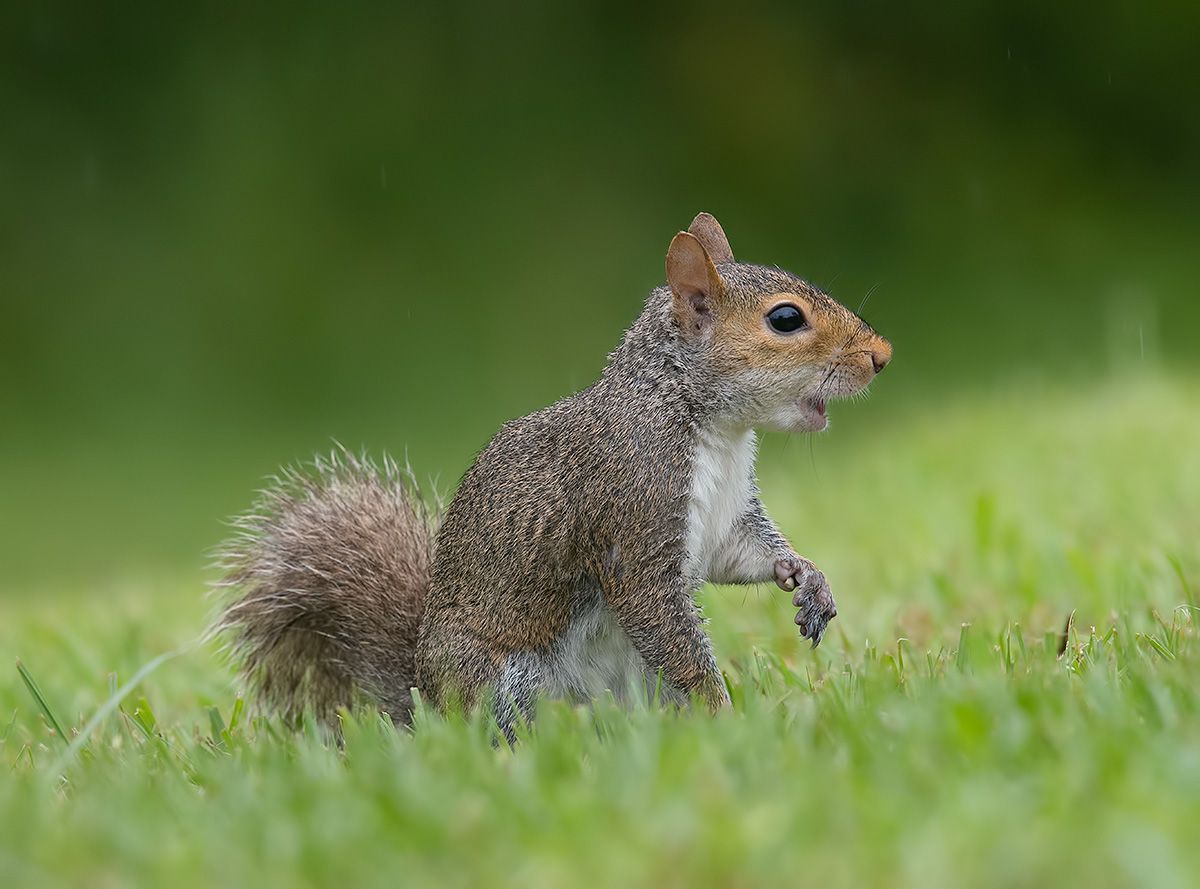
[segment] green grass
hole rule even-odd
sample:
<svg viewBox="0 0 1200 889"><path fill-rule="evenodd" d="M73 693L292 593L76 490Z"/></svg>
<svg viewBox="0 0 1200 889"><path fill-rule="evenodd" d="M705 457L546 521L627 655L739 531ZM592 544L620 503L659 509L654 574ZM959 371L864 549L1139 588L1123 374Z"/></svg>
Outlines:
<svg viewBox="0 0 1200 889"><path fill-rule="evenodd" d="M0 652L21 657L38 697L14 668L0 687L0 882L7 886L406 884L446 886L864 886L1194 885L1200 864L1200 656L1196 635L1200 580L1200 385L1147 378L1078 392L1021 389L951 404L845 406L834 412L835 430L817 442L768 440L761 467L768 504L797 545L829 573L841 611L824 646L814 652L796 638L787 597L768 589L709 589L704 598L736 707L722 716L547 705L516 751L492 748L486 724L423 714L414 734L397 733L368 711L347 720L344 753L311 732L290 734L240 708L228 669L208 646L162 664L62 765L67 745L52 723L73 735L145 661L191 643L207 614L196 578L183 575L170 587L103 587L0 602ZM1075 620L1061 657L1058 636L1071 612ZM853 434L836 431L843 411Z"/></svg>

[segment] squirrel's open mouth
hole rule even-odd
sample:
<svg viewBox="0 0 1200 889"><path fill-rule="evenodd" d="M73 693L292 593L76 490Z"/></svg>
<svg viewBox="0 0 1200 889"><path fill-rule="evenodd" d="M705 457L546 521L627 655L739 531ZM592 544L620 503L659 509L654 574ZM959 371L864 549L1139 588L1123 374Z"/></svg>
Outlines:
<svg viewBox="0 0 1200 889"><path fill-rule="evenodd" d="M801 409L800 422L794 428L800 430L814 432L824 430L828 424L828 418L826 414L826 402L824 398L809 397L801 400L799 405Z"/></svg>

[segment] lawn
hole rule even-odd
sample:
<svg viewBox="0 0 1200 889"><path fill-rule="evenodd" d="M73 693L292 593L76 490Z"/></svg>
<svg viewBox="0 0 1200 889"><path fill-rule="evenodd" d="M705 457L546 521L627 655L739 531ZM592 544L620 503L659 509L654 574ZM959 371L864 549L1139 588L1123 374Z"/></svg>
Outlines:
<svg viewBox="0 0 1200 889"><path fill-rule="evenodd" d="M1194 885L1200 869L1200 551L1200 383L1180 377L1148 375L1075 389L1028 385L941 401L834 406L833 429L819 440L768 438L760 467L766 503L799 548L830 575L840 614L815 652L797 638L787 596L772 588L712 588L702 596L735 706L721 716L547 705L516 749L495 748L486 723L422 713L414 733L397 732L369 711L346 716L344 751L312 731L292 734L238 702L233 674L213 644L194 645L211 607L196 577L10 596L0 603L0 649L9 664L0 687L0 885L420 885L443 886L870 886ZM70 751L51 721L72 738L119 686L159 653L182 650L141 682L116 711ZM20 656L54 717L44 714L11 663Z"/></svg>

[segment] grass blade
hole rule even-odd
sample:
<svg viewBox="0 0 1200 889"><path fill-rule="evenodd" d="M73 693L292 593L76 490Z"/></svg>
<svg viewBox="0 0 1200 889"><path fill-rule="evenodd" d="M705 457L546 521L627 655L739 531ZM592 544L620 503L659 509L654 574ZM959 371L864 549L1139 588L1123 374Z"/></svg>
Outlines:
<svg viewBox="0 0 1200 889"><path fill-rule="evenodd" d="M0 745L6 742L16 723L19 711L14 709L13 714L4 731L0 736Z"/></svg>
<svg viewBox="0 0 1200 889"><path fill-rule="evenodd" d="M1075 615L1075 610L1072 610L1068 616L1064 626L1058 638L1056 650L1058 657L1062 657L1066 652L1069 643L1070 635Z"/></svg>
<svg viewBox="0 0 1200 889"><path fill-rule="evenodd" d="M22 662L18 659L16 663L17 670L30 694L51 726L64 744L70 744L67 735L32 675Z"/></svg>

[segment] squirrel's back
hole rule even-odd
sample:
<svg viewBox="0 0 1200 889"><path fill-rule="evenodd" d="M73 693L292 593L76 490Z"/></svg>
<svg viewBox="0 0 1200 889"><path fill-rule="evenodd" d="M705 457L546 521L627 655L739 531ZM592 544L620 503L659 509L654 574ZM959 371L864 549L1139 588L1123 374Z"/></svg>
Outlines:
<svg viewBox="0 0 1200 889"><path fill-rule="evenodd" d="M505 662L511 652L556 651L569 643L569 629L597 608L604 596L596 579L625 560L613 560L630 523L642 516L662 517L662 505L643 502L672 500L673 511L682 516L687 472L675 464L686 460L685 419L664 374L650 372L651 380L635 380L610 372L594 385L538 412L507 422L480 453L463 478L441 522L417 657L418 685L423 696L436 704L479 665ZM667 545L656 537L682 538L682 528L670 532L661 522L639 534L638 544ZM557 681L544 675L529 682L540 687Z"/></svg>

